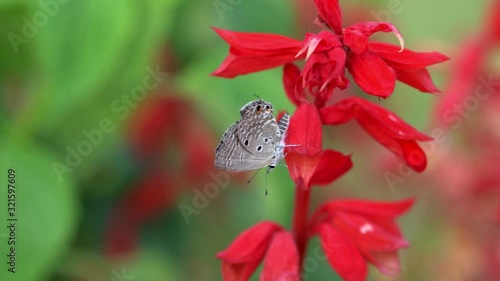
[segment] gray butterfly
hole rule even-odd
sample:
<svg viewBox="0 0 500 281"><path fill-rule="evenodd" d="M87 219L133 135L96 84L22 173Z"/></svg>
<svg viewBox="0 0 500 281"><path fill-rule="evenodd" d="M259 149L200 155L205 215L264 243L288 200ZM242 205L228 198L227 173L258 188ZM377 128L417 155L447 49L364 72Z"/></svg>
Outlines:
<svg viewBox="0 0 500 281"><path fill-rule="evenodd" d="M237 172L248 171L267 167L271 170L276 166L283 157L283 153L285 146L284 139L289 123L289 114L285 113L281 119L277 122L274 117L272 104L259 99L248 103L240 109L241 118L227 129L223 135L215 153L215 166L220 169Z"/></svg>

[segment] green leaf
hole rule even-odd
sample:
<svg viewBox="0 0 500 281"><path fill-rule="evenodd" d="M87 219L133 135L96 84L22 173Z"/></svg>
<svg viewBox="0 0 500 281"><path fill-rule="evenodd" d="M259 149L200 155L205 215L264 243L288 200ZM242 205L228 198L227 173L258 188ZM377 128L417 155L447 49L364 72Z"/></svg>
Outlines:
<svg viewBox="0 0 500 281"><path fill-rule="evenodd" d="M32 144L0 139L0 149L2 156L0 163L0 175L2 183L0 187L0 255L2 259L0 266L0 280L23 281L45 280L53 269L58 266L57 261L68 249L76 227L77 217L77 205L74 187L67 177L61 182L52 169L52 158L41 148ZM15 212L13 217L8 214L8 169L12 169L11 174L15 175L15 182L12 186L15 191ZM15 247L15 274L8 271L9 265L6 257L11 251L11 247ZM15 244L6 237L13 237L14 233L6 227L11 223L15 223ZM8 218L14 218L18 221L7 221Z"/></svg>
<svg viewBox="0 0 500 281"><path fill-rule="evenodd" d="M109 0L90 0L86 1L72 1L60 6L54 16L50 16L47 24L39 27L35 38L40 76L37 82L39 86L36 93L40 102L35 107L33 115L43 129L54 129L56 125L63 121L65 116L78 108L92 107L95 101L103 95L116 95L117 91L129 89L129 83L141 83L146 68L155 57L162 41L162 36L168 27L168 21L177 1L159 1L149 0L140 2Z"/></svg>

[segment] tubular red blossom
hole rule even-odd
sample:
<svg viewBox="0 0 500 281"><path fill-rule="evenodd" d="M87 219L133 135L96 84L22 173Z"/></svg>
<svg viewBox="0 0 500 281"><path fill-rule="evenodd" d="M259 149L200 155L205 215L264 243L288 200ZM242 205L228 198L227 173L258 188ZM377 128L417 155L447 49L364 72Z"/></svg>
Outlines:
<svg viewBox="0 0 500 281"><path fill-rule="evenodd" d="M330 29L334 31L338 34L341 34L342 30L342 13L339 5L338 0L314 0L316 6L318 10L319 16L320 21L326 24Z"/></svg>
<svg viewBox="0 0 500 281"><path fill-rule="evenodd" d="M323 108L320 112L323 124L335 125L344 123L354 118L372 137L400 158L410 167L419 173L424 170L426 166L426 157L424 152L415 141L428 141L433 139L419 132L401 119L393 113L375 104L359 98L354 97L345 99L334 105Z"/></svg>
<svg viewBox="0 0 500 281"><path fill-rule="evenodd" d="M299 265L299 258L297 249L295 243L291 234L285 231L278 225L272 222L261 222L240 234L227 249L217 254L217 257L222 260L222 273L225 281L244 281L248 280L265 256L264 268L261 275L261 280L269 281L276 280L300 280Z"/></svg>
<svg viewBox="0 0 500 281"><path fill-rule="evenodd" d="M308 103L302 103L291 118L286 139L286 143L291 146L286 148L287 155L285 159L288 166L290 175L296 184L300 186L304 184L305 188L310 186L310 180L314 173L321 159L322 143L322 138L321 119L315 106Z"/></svg>
<svg viewBox="0 0 500 281"><path fill-rule="evenodd" d="M260 263L265 254L272 237L274 233L280 230L280 226L272 222L262 222L258 224L240 234L227 249L217 254L216 257L222 260L222 273L225 281L241 281L248 280Z"/></svg>
<svg viewBox="0 0 500 281"><path fill-rule="evenodd" d="M230 46L229 54L219 68L212 73L211 75L228 78L232 78L236 76L264 70L272 68L289 63L302 58L301 56L295 57L302 47L302 42L282 35L260 33L238 32L213 28Z"/></svg>
<svg viewBox="0 0 500 281"><path fill-rule="evenodd" d="M322 137L321 120L318 111L314 105L307 103L302 103L298 108L291 118L289 127L287 132L286 143L291 146L287 148L288 151L308 156L315 156L321 153L322 147Z"/></svg>
<svg viewBox="0 0 500 281"><path fill-rule="evenodd" d="M382 273L389 275L394 275L400 272L400 267L398 255L398 250L409 246L408 242L403 238L401 233L394 221L396 217L406 212L412 205L414 201L413 199L390 203L386 202L374 202L363 200L346 200L332 201L325 204L318 209L313 216L311 228L322 238L327 235L334 236L338 241L330 242L339 244L352 245L351 252L359 252L363 259L377 266ZM340 274L341 268L337 263L331 262L333 268ZM358 268L357 272L361 272Z"/></svg>
<svg viewBox="0 0 500 281"><path fill-rule="evenodd" d="M330 224L326 223L323 223L318 226L317 230L320 237L323 250L325 253L328 261L332 268L346 281L365 281L367 274L367 267L366 262L361 254L354 244L345 236L337 230Z"/></svg>
<svg viewBox="0 0 500 281"><path fill-rule="evenodd" d="M297 248L292 236L289 232L281 231L274 235L274 236L267 252L262 273L260 280L263 281L274 281L278 280L295 281L300 281L299 264L299 257Z"/></svg>

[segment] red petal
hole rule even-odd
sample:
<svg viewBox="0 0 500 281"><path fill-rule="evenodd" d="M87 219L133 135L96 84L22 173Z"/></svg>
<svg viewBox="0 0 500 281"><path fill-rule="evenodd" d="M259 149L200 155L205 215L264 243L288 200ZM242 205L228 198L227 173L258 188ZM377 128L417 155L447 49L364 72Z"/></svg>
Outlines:
<svg viewBox="0 0 500 281"><path fill-rule="evenodd" d="M320 20L326 24L327 26L338 34L341 34L342 28L342 15L338 0L314 0L315 3L318 10Z"/></svg>
<svg viewBox="0 0 500 281"><path fill-rule="evenodd" d="M318 227L322 247L332 268L346 281L365 281L367 274L367 265L361 254L353 243L346 237L341 234L331 225L324 223Z"/></svg>
<svg viewBox="0 0 500 281"><path fill-rule="evenodd" d="M394 70L390 67L378 56L370 51L367 51L361 55L357 55L353 53L349 54L348 66L349 72L352 74L355 81L366 93L385 98L392 94L395 86L395 75Z"/></svg>
<svg viewBox="0 0 500 281"><path fill-rule="evenodd" d="M409 208L413 205L415 200L413 198L394 202L380 202L365 200L338 200L329 202L322 207L323 208L327 209L331 212L344 211L363 215L368 216L375 216L388 217L393 218L399 216L408 211Z"/></svg>
<svg viewBox="0 0 500 281"><path fill-rule="evenodd" d="M322 152L322 132L320 116L315 106L308 103L302 103L298 108L291 118L289 127L287 133L286 144L291 146L286 149L290 152L294 152L309 156L315 156Z"/></svg>
<svg viewBox="0 0 500 281"><path fill-rule="evenodd" d="M221 29L212 27L217 34L236 50L246 53L250 53L256 55L264 55L278 51L296 50L294 56L302 48L303 42L292 38L277 34L246 32L240 32Z"/></svg>
<svg viewBox="0 0 500 281"><path fill-rule="evenodd" d="M344 39L343 41L345 45L349 47L350 50L357 54L361 54L365 52L368 47L369 37L364 34L360 31L356 29L346 28L344 31Z"/></svg>
<svg viewBox="0 0 500 281"><path fill-rule="evenodd" d="M357 30L366 36L369 37L373 34L380 31L385 32L393 32L399 40L401 47L399 51L405 50L404 49L404 41L399 31L395 26L390 23L386 22L363 22L352 25L346 28L346 31L349 32L348 30Z"/></svg>
<svg viewBox="0 0 500 281"><path fill-rule="evenodd" d="M302 58L296 56L302 47L303 43L295 39L275 34L236 32L222 29L213 28L230 46L229 54L219 68L212 73L212 75L221 77L232 78L236 76L264 70L276 67L293 61Z"/></svg>
<svg viewBox="0 0 500 281"><path fill-rule="evenodd" d="M432 139L419 132L402 120L396 115L386 109L368 101L355 97L343 100L335 105L326 107L320 110L321 117L324 124L338 124L343 123L354 117L361 126L376 140L402 159L412 168L417 171L422 171L426 166L426 158L424 152L415 141L428 141Z"/></svg>
<svg viewBox="0 0 500 281"><path fill-rule="evenodd" d="M309 156L293 152L288 153L285 159L289 172L290 176L297 186L303 186L307 188L311 186L310 182L311 178L314 174L319 163L321 159L321 153L315 156L309 157Z"/></svg>
<svg viewBox="0 0 500 281"><path fill-rule="evenodd" d="M431 65L443 62L449 60L448 57L438 52L416 52L406 49L401 52L400 51L398 46L392 44L377 42L370 42L368 49L376 54L386 61L388 65L396 69L403 70L414 70L424 68Z"/></svg>
<svg viewBox="0 0 500 281"><path fill-rule="evenodd" d="M264 265L260 280L263 281L276 281L280 280L287 281L300 281L299 264L298 250L297 249L293 238L291 234L284 231L282 231L275 234L272 242L266 254Z"/></svg>
<svg viewBox="0 0 500 281"><path fill-rule="evenodd" d="M396 235L390 230L383 229L383 225L376 224L377 222L367 217L360 215L343 212L339 212L333 215L333 221L336 228L348 237L360 248L362 252L375 251L383 252L394 251L409 246L408 242L400 235ZM389 218L386 220L393 220Z"/></svg>
<svg viewBox="0 0 500 281"><path fill-rule="evenodd" d="M227 249L217 254L217 258L229 263L235 264L253 261L257 259L260 260L264 254L271 239L275 232L282 228L280 226L272 222L265 221L257 224L241 233L232 243Z"/></svg>
<svg viewBox="0 0 500 281"><path fill-rule="evenodd" d="M350 156L345 156L338 152L331 150L325 150L317 167L310 181L310 185L326 185L332 182L336 179L341 176L352 168L352 162Z"/></svg>
<svg viewBox="0 0 500 281"><path fill-rule="evenodd" d="M289 63L284 66L283 75L283 82L285 91L287 96L291 102L298 107L305 98L301 93L297 93L297 81L300 75L300 69L294 63Z"/></svg>
<svg viewBox="0 0 500 281"><path fill-rule="evenodd" d="M400 71L396 70L396 79L417 89L422 92L435 93L439 93L440 91L434 84L430 75L428 71L424 68L425 69L421 69L410 71Z"/></svg>
<svg viewBox="0 0 500 281"><path fill-rule="evenodd" d="M261 259L257 259L259 260L254 260L246 263L236 264L228 263L223 261L221 270L224 281L248 281L251 276L260 263Z"/></svg>
<svg viewBox="0 0 500 281"><path fill-rule="evenodd" d="M409 167L418 172L422 172L426 167L426 156L424 152L414 140L406 140L395 138L383 131L383 126L378 122L363 114L356 118L358 122L364 129L368 133L378 142L384 146L406 163Z"/></svg>
<svg viewBox="0 0 500 281"><path fill-rule="evenodd" d="M397 250L392 252L372 252L369 254L365 254L369 261L377 267L383 274L391 276L396 276L401 272L401 268L399 256Z"/></svg>
<svg viewBox="0 0 500 281"><path fill-rule="evenodd" d="M378 121L381 130L393 137L408 140L428 141L433 139L416 130L395 114L377 104L357 97L352 97L343 100L334 105L326 107L320 110L320 115L324 124L339 124L344 123L353 118L359 119L360 116L372 122Z"/></svg>

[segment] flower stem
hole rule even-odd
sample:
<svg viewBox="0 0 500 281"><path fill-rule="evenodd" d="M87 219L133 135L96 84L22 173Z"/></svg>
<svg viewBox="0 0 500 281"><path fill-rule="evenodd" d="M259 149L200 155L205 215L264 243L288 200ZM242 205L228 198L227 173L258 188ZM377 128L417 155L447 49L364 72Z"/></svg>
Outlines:
<svg viewBox="0 0 500 281"><path fill-rule="evenodd" d="M300 271L302 271L302 264L304 257L305 252L307 245L307 218L309 206L310 198L310 189L308 189L302 185L297 185L295 193L295 202L293 219L292 226L293 233L296 243L298 250L299 255L299 259Z"/></svg>

